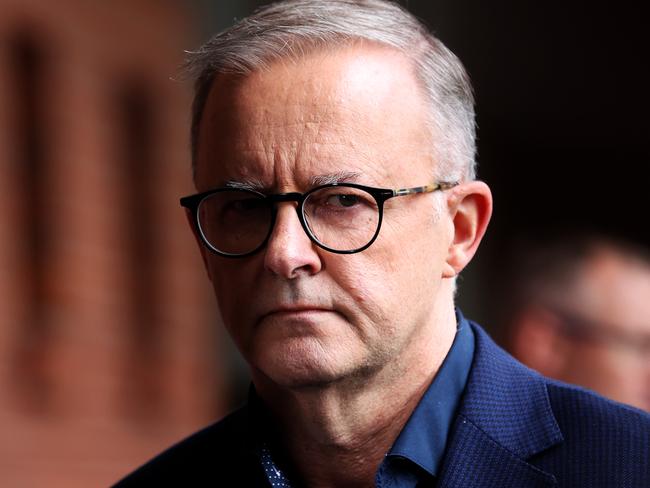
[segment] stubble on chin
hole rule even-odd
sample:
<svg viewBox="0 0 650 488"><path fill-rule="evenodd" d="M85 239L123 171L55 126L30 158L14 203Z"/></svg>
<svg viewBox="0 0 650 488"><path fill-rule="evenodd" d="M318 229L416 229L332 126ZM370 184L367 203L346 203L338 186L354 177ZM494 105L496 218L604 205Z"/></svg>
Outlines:
<svg viewBox="0 0 650 488"><path fill-rule="evenodd" d="M316 340L308 340L297 341L292 344L284 344L278 348L268 347L252 358L251 367L254 377L258 375L280 387L293 390L337 388L355 391L365 388L367 384L380 375L390 375L393 370L398 370L393 366L394 350L375 347L355 349L333 338L329 344Z"/></svg>

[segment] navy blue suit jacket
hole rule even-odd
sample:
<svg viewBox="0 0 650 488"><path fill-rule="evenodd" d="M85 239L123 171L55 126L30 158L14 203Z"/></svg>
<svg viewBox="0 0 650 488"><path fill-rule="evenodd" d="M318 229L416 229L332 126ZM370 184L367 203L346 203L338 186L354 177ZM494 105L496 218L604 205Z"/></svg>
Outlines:
<svg viewBox="0 0 650 488"><path fill-rule="evenodd" d="M468 382L449 436L446 452L435 486L450 488L535 488L539 487L596 488L650 488L650 415L605 399L583 389L549 380L523 366L496 345L479 326L473 324L476 340L475 354ZM173 447L148 463L119 483L119 487L142 486L269 486L252 443L252 423L247 409L243 408Z"/></svg>

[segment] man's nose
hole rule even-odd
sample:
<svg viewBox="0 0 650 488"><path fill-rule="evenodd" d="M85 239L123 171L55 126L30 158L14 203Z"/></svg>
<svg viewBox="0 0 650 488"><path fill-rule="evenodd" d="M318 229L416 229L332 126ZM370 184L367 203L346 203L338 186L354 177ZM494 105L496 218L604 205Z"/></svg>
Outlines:
<svg viewBox="0 0 650 488"><path fill-rule="evenodd" d="M296 209L296 204L291 202L278 203L275 225L266 247L264 261L265 268L274 274L290 279L298 277L301 273L312 274L319 272L322 267L320 256L316 246L307 235L300 222Z"/></svg>

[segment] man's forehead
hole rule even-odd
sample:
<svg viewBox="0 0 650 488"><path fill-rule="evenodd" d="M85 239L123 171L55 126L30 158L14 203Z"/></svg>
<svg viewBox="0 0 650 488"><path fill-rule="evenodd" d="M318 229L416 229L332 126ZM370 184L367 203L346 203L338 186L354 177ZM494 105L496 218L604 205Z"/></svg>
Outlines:
<svg viewBox="0 0 650 488"><path fill-rule="evenodd" d="M311 51L300 56L277 60L267 66L246 74L219 74L214 78L204 113L204 121L217 118L235 110L250 108L250 100L254 99L254 106L260 111L269 106L281 107L285 113L291 110L291 103L306 97L311 101L315 110L310 113L302 113L305 122L316 122L322 117L337 111L358 108L350 101L362 99L368 92L372 92L374 106L394 102L395 85L409 86L420 95L420 89L412 61L393 48L366 43L340 47L332 50L323 49ZM271 95L265 99L266 105L260 105L260 91ZM424 102L423 96L418 102Z"/></svg>
<svg viewBox="0 0 650 488"><path fill-rule="evenodd" d="M399 157L413 159L431 156L431 132L428 126L426 105L409 60L394 50L372 46L355 46L345 50L314 53L298 60L287 60L246 76L220 75L214 81L206 106L199 139L199 167L205 162L222 174L221 179L245 182L254 179L275 179L274 185L279 186L277 175L283 173L283 165L295 165L284 173L299 173L303 186L309 181L351 180L339 177L341 172L363 173L368 176L366 183L383 180L392 173L388 163Z"/></svg>
<svg viewBox="0 0 650 488"><path fill-rule="evenodd" d="M647 299L650 295L650 265L639 257L625 254L625 251L606 245L598 245L594 249L589 259L583 268L578 292L584 301L583 305L589 308L592 313L598 314L609 319L604 321L617 328L650 331L650 303Z"/></svg>

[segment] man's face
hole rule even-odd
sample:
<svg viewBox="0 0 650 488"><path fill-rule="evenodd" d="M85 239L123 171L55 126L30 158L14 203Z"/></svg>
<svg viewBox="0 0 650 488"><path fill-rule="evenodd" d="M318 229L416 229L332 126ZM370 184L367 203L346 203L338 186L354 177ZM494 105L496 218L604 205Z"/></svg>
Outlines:
<svg viewBox="0 0 650 488"><path fill-rule="evenodd" d="M353 255L332 254L313 245L299 223L294 202L279 203L276 224L267 246L254 256L240 259L223 258L202 250L225 326L254 372L284 386L320 385L346 378L364 378L390 365L398 373L408 361L420 360L419 351L431 343L439 307L442 270L454 230L445 212L444 195L439 193L394 198L386 202L381 232L371 248ZM201 123L196 179L199 192L233 182L252 183L266 193L304 192L323 181L339 180L386 188L419 186L432 182L435 164L431 156L432 140L423 98L409 62L397 53L382 47L348 47L333 53L314 53L300 60L273 64L269 69L243 77L219 77L213 85ZM435 199L440 197L443 211L436 211Z"/></svg>
<svg viewBox="0 0 650 488"><path fill-rule="evenodd" d="M596 340L576 340L572 344L563 380L583 385L618 401L630 404L650 412L650 359L648 345L650 337L650 266L643 262L629 259L619 253L603 248L593 256L586 266L576 294L574 308L582 309L581 316L592 321Z"/></svg>

